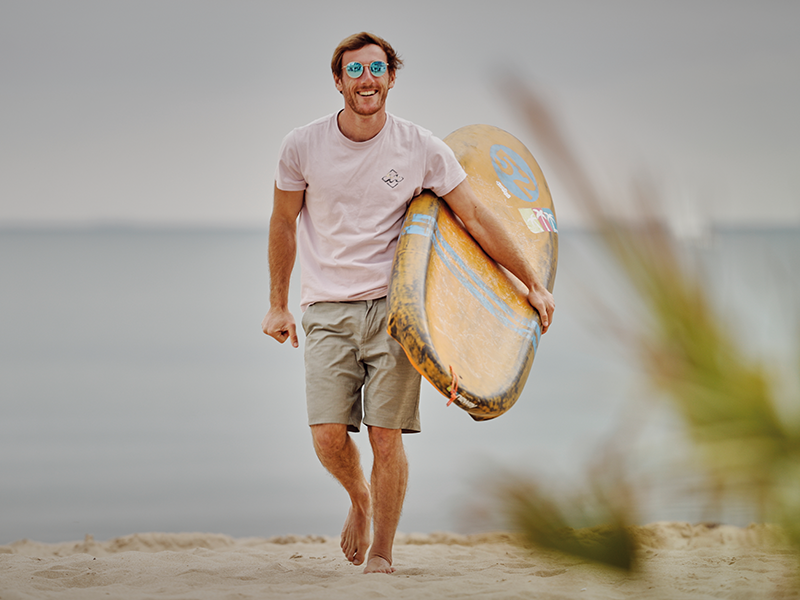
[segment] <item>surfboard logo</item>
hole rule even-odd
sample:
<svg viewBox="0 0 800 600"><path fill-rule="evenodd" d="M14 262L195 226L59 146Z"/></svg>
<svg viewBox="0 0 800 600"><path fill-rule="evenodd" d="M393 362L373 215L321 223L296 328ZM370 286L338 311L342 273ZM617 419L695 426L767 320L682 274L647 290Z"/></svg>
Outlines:
<svg viewBox="0 0 800 600"><path fill-rule="evenodd" d="M552 211L546 208L541 209L533 208L518 208L519 211L527 227L534 233L539 233L550 232L557 233L557 225L555 217Z"/></svg>
<svg viewBox="0 0 800 600"><path fill-rule="evenodd" d="M506 199L510 199L511 195L505 187L500 181L495 182L506 198Z"/></svg>
<svg viewBox="0 0 800 600"><path fill-rule="evenodd" d="M381 179L391 188L394 188L405 179L401 176L393 169Z"/></svg>
<svg viewBox="0 0 800 600"><path fill-rule="evenodd" d="M457 404L463 408L468 408L470 409L475 408L479 405L469 400L460 394L457 394L455 400L456 404Z"/></svg>
<svg viewBox="0 0 800 600"><path fill-rule="evenodd" d="M490 149L490 155L494 169L502 185L507 191L523 201L534 202L538 200L539 196L538 184L532 170L521 156L510 148L496 143Z"/></svg>

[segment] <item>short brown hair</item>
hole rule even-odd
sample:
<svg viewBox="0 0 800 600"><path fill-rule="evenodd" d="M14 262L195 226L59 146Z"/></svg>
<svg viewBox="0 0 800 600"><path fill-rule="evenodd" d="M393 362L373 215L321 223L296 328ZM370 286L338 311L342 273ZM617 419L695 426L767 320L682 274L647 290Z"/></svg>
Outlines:
<svg viewBox="0 0 800 600"><path fill-rule="evenodd" d="M332 58L331 65L332 72L335 78L340 78L342 73L342 57L345 52L353 50L358 50L368 45L377 45L384 51L387 57L387 63L390 74L394 72L402 67L403 61L397 54L391 45L387 41L376 35L366 32L361 32L350 36L341 41L335 50Z"/></svg>

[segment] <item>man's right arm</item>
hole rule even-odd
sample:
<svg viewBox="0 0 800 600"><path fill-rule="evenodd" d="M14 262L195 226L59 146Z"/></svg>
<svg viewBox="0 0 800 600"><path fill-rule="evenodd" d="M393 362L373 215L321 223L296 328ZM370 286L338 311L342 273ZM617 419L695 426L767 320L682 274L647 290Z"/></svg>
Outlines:
<svg viewBox="0 0 800 600"><path fill-rule="evenodd" d="M275 185L273 208L270 221L268 251L269 255L270 287L270 308L262 323L263 332L283 344L289 338L293 347L299 347L294 317L288 307L289 284L296 256L296 221L304 202L304 191L282 191Z"/></svg>

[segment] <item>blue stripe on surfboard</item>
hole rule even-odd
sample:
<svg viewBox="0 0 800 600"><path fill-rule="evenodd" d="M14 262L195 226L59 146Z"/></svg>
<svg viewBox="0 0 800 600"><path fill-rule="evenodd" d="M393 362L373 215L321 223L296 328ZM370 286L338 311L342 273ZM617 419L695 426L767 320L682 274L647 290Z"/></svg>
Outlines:
<svg viewBox="0 0 800 600"><path fill-rule="evenodd" d="M424 222L433 225L435 221L434 217L430 215L417 213L417 214L412 215L412 222Z"/></svg>
<svg viewBox="0 0 800 600"><path fill-rule="evenodd" d="M430 231L433 229L435 222L434 218L429 215L419 214L414 214L411 218L411 224L407 225L403 230L404 235L405 234L429 235Z"/></svg>
<svg viewBox="0 0 800 600"><path fill-rule="evenodd" d="M536 348L540 337L539 324L534 321L530 325L525 321L520 319L519 315L502 299L498 296L480 280L442 236L440 230L436 226L434 236L434 248L446 267L475 298L492 314L512 330L524 337L532 339ZM453 266L458 265L460 269Z"/></svg>
<svg viewBox="0 0 800 600"><path fill-rule="evenodd" d="M405 227L403 231L404 234L412 234L428 236L429 232L429 228L411 224Z"/></svg>
<svg viewBox="0 0 800 600"><path fill-rule="evenodd" d="M411 218L411 224L407 225L403 230L403 233L422 235L428 235L434 226L435 220L430 215L418 214L414 214Z"/></svg>
<svg viewBox="0 0 800 600"><path fill-rule="evenodd" d="M434 228L434 248L440 258L448 269L462 284L487 310L512 330L524 337L532 339L535 349L538 345L540 334L540 325L534 321L531 326L525 321L521 321L519 316L512 308L481 281L443 238L434 218L429 215L415 214L411 216L411 223L403 229L403 234L429 235ZM459 264L460 270L453 265Z"/></svg>

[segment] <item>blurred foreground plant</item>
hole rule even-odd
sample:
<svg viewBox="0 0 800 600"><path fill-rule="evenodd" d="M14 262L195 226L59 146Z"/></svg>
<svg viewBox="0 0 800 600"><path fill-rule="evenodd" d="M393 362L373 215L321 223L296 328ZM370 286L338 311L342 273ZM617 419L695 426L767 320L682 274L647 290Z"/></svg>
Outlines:
<svg viewBox="0 0 800 600"><path fill-rule="evenodd" d="M579 497L554 499L533 482L512 479L495 491L502 500L507 517L523 535L526 541L537 546L629 571L636 567L634 539L626 519L627 515L619 504L597 489L590 494Z"/></svg>
<svg viewBox="0 0 800 600"><path fill-rule="evenodd" d="M637 218L623 221L610 215L605 200L571 151L543 103L528 89L515 80L507 83L537 141L547 150L548 160L564 183L570 185L588 215L598 227L603 242L646 308L646 326L632 338L635 350L650 381L667 396L685 422L698 455L713 482L725 493L747 496L761 511L761 518L781 525L796 549L800 551L800 424L780 415L776 408L779 385L762 363L748 357L737 344L747 323L726 324L711 302L699 274L689 269L663 219L658 218L655 208L663 202L656 191L639 188L633 194L640 210ZM533 543L628 569L635 557L624 519L631 508L611 503L596 495L595 514L604 515L610 534L591 545L583 544L568 529L584 520L580 510L555 508L559 503L530 484L520 482L504 487L504 502L513 524ZM800 398L791 398L793 406L800 406Z"/></svg>

